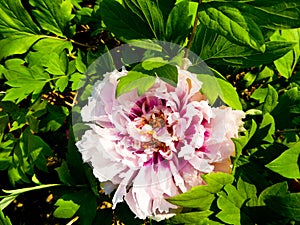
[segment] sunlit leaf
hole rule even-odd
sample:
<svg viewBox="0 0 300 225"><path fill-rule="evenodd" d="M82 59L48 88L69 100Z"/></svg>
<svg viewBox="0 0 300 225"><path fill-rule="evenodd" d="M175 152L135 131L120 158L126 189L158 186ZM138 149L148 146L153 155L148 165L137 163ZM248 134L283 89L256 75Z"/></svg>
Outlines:
<svg viewBox="0 0 300 225"><path fill-rule="evenodd" d="M215 198L214 194L220 191L223 186L227 184L229 184L233 182L233 178L231 175L223 173L212 173L204 176L203 178L207 183L207 185L193 187L190 191L184 193L167 199L167 200L173 204L178 205L185 207L199 208L202 210L207 210L211 207L210 206Z"/></svg>
<svg viewBox="0 0 300 225"><path fill-rule="evenodd" d="M40 34L40 31L38 27L33 21L30 15L24 8L22 5L20 0L3 0L1 1L0 2L0 33L3 35L8 36L21 35L36 34Z"/></svg>
<svg viewBox="0 0 300 225"><path fill-rule="evenodd" d="M278 173L283 176L291 179L296 178L300 178L299 158L300 154L300 143L298 142L293 146L289 149L284 152L277 158L270 163L266 165L266 167L277 173Z"/></svg>
<svg viewBox="0 0 300 225"><path fill-rule="evenodd" d="M135 89L137 89L139 95L141 95L144 93L152 87L154 83L156 78L152 76L135 71L129 71L127 75L120 78L117 86L116 93L116 97L118 97L122 95Z"/></svg>
<svg viewBox="0 0 300 225"><path fill-rule="evenodd" d="M274 61L277 70L279 71L280 75L284 76L285 78L289 78L292 74L297 63L300 55L300 46L299 48L300 40L300 30L298 29L290 29L292 30L287 30L277 31L269 38L273 41L293 41L297 42L297 43L292 50L282 57Z"/></svg>
<svg viewBox="0 0 300 225"><path fill-rule="evenodd" d="M59 36L69 36L70 32L70 22L74 16L71 14L72 8L71 0L29 0L30 4L35 8L32 12L36 19L44 30L49 31Z"/></svg>

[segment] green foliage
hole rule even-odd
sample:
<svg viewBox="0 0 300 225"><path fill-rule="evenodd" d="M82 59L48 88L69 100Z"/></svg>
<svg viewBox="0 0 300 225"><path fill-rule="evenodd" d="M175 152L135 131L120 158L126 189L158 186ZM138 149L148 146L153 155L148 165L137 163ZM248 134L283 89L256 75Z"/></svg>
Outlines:
<svg viewBox="0 0 300 225"><path fill-rule="evenodd" d="M0 164L1 188L11 190L3 190L0 203L0 223L5 225L16 224L33 224L22 220L10 207L16 200L21 202L28 192L37 192L44 188L54 195L53 208L49 214L54 222L66 224L78 217L80 224L111 224L116 221L126 224L235 224L298 224L300 220L299 170L300 110L299 34L300 24L300 0L245 0L241 1L219 0L188 1L184 0L98 0L92 1L68 0L0 0ZM115 54L110 54L109 50L127 42L133 50L118 58L130 72L119 80L116 92L116 98L135 89L140 96L150 88L158 77L176 87L178 80L178 67L183 66L183 58L189 54L192 65L187 69L197 74L198 79L203 82L201 91L212 105L221 103L236 109L242 109L247 113L244 122L245 130L241 132L239 137L233 139L236 151L232 159L232 175L219 172L201 176L205 185L194 187L190 191L166 199L171 203L180 206L182 211L172 218L161 222L138 220L125 203L119 203L115 210L110 209L111 197L102 194L101 185L94 176L90 167L84 164L75 144L75 138L88 129L80 123L80 106L75 104L79 101L86 102L92 91L92 84L106 72L114 70L119 64ZM161 46L157 40L179 44L179 48L172 45ZM211 70L202 70L205 62ZM96 67L93 62L102 56ZM28 210L25 203L22 209ZM144 60L138 62L139 57Z"/></svg>
<svg viewBox="0 0 300 225"><path fill-rule="evenodd" d="M265 166L270 169L275 172L276 172L285 177L290 178L300 178L299 158L300 152L300 143L297 143L289 149L284 152L277 158L270 163Z"/></svg>
<svg viewBox="0 0 300 225"><path fill-rule="evenodd" d="M0 212L0 221L2 225L12 225L11 221L10 221L9 217L5 216L3 212L2 211L1 209Z"/></svg>

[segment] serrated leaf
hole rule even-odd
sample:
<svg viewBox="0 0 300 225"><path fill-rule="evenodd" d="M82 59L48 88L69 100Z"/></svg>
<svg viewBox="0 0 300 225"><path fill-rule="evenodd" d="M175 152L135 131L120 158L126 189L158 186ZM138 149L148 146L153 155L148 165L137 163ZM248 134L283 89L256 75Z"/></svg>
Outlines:
<svg viewBox="0 0 300 225"><path fill-rule="evenodd" d="M1 40L0 41L0 47L1 51L0 52L0 60L9 56L17 54L21 54L26 53L31 46L37 41L44 37L41 35L18 35L16 36L11 36L5 39Z"/></svg>
<svg viewBox="0 0 300 225"><path fill-rule="evenodd" d="M6 37L10 36L19 35L36 34L40 34L39 28L36 25L31 18L30 14L26 11L22 5L20 0L3 0L1 1L0 2L0 33Z"/></svg>
<svg viewBox="0 0 300 225"><path fill-rule="evenodd" d="M30 69L21 64L21 61L13 59L6 62L6 66L9 69L5 71L5 76L7 80L6 84L12 87L7 91L5 96L1 101L16 101L17 104L31 94L35 96L39 95L42 90L44 86L49 80L49 75L45 74L40 68L36 67L30 68Z"/></svg>
<svg viewBox="0 0 300 225"><path fill-rule="evenodd" d="M237 44L249 46L254 49L258 51L265 52L264 38L262 33L258 25L254 22L252 18L245 15L240 9L235 6L238 4L226 3L210 2L208 3L204 3L200 5L198 14L200 22L204 25L224 36L229 40ZM248 7L245 4L244 7Z"/></svg>
<svg viewBox="0 0 300 225"><path fill-rule="evenodd" d="M71 14L72 8L71 0L30 0L29 3L35 8L32 12L36 19L44 30L52 32L52 33L62 37L69 36L70 30L70 22L73 18L75 16Z"/></svg>
<svg viewBox="0 0 300 225"><path fill-rule="evenodd" d="M235 109L242 109L241 102L240 104L239 98L236 91L231 84L227 81L223 79L215 77L210 75L204 74L198 74L197 76L199 80L203 82L203 84L201 90L206 96L211 104L213 105L216 101L218 97L225 103L231 107Z"/></svg>
<svg viewBox="0 0 300 225"><path fill-rule="evenodd" d="M184 193L167 199L167 201L171 202L172 204L179 205L185 207L198 208L202 210L208 210L210 207L215 198L214 194L219 192L222 188L224 185L232 183L234 179L232 175L218 172L219 173L211 173L204 176L203 175L203 179L206 181L207 185L191 187L193 188L187 192Z"/></svg>
<svg viewBox="0 0 300 225"><path fill-rule="evenodd" d="M190 30L191 26L191 24L192 16L189 16L189 2L187 1L183 1L179 3L175 5L175 6L170 13L167 20L166 27L166 40L171 42L174 43L180 44L185 41L186 38Z"/></svg>
<svg viewBox="0 0 300 225"><path fill-rule="evenodd" d="M263 109L262 110L264 114L266 113L270 113L276 106L278 102L277 103L278 97L278 95L276 90L269 84L268 83L267 93L266 97L265 97L263 105Z"/></svg>
<svg viewBox="0 0 300 225"><path fill-rule="evenodd" d="M120 78L116 89L116 97L118 97L122 95L135 89L137 89L138 95L141 95L151 88L155 82L156 78L152 76L135 71L129 71L127 75Z"/></svg>
<svg viewBox="0 0 300 225"><path fill-rule="evenodd" d="M227 194L220 195L220 196L217 201L217 205L222 210L215 216L224 222L231 224L238 225L242 224L241 223L241 212L240 210L242 206L245 201L245 197L244 199L235 188L232 184L226 184L224 188Z"/></svg>
<svg viewBox="0 0 300 225"><path fill-rule="evenodd" d="M246 206L253 207L257 206L257 197L256 195L257 191L255 185L249 183L243 180L244 179L240 177L237 183L237 190L239 194L242 198L246 200Z"/></svg>
<svg viewBox="0 0 300 225"><path fill-rule="evenodd" d="M300 154L300 141L293 146L289 149L285 151L277 158L270 163L265 166L274 172L278 173L284 177L292 179L296 178L300 178L299 158Z"/></svg>

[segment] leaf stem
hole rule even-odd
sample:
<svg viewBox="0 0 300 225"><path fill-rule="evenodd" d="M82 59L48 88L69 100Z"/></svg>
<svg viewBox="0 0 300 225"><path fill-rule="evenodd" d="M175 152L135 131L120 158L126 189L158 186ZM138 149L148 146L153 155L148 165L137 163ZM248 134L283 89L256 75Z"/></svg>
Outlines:
<svg viewBox="0 0 300 225"><path fill-rule="evenodd" d="M199 19L198 13L200 5L202 4L202 0L199 0L198 5L196 12L195 18L193 26L191 35L188 41L187 48L186 52L185 53L184 58L188 58L189 56L189 52L193 41L195 36L198 23Z"/></svg>
<svg viewBox="0 0 300 225"><path fill-rule="evenodd" d="M300 129L295 129L297 128L293 129L287 129L275 131L278 133L292 132L299 132L300 130Z"/></svg>
<svg viewBox="0 0 300 225"><path fill-rule="evenodd" d="M91 46L87 44L85 44L75 41L72 39L69 40L74 44L77 45L84 47L91 48L95 48L98 46Z"/></svg>

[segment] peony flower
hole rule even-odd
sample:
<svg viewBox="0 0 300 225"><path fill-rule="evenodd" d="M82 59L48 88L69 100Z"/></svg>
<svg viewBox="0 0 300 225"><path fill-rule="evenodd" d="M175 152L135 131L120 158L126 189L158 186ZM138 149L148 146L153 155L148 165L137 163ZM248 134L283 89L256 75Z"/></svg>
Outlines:
<svg viewBox="0 0 300 225"><path fill-rule="evenodd" d="M226 107L215 108L210 106L205 97L199 92L202 84L195 75L186 70L178 69L178 83L176 88L156 77L155 85L139 97L136 90L126 93L115 99L115 94L118 78L127 75L126 69L120 72L116 70L104 75L104 80L97 82L94 86L94 91L87 104L82 109L81 113L83 119L90 127L76 144L84 160L92 165L94 175L102 182L106 195L116 189L112 201L114 209L119 202L125 201L138 218L143 219L149 217L159 221L172 216L181 209L164 199L188 191L191 187L204 184L200 175L218 171L230 172L230 158L234 153L234 145L230 138L238 138L238 132L242 124L243 112Z"/></svg>

